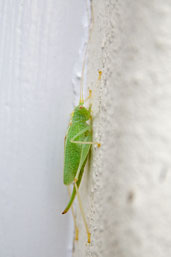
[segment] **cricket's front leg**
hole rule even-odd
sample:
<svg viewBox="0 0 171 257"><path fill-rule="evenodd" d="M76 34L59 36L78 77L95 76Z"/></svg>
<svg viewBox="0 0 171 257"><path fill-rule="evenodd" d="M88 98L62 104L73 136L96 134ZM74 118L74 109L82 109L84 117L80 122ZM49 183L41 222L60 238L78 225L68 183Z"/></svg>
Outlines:
<svg viewBox="0 0 171 257"><path fill-rule="evenodd" d="M95 87L95 89L93 92L94 95L94 91L96 92L99 82L100 83L102 75L102 71L100 69L98 72L98 77ZM89 89L89 94L87 98L86 98L84 102L85 102L90 99L92 98L92 91L93 90Z"/></svg>
<svg viewBox="0 0 171 257"><path fill-rule="evenodd" d="M89 94L87 98L86 98L84 102L88 101L87 100L91 99L92 95L92 91L93 90L89 89Z"/></svg>

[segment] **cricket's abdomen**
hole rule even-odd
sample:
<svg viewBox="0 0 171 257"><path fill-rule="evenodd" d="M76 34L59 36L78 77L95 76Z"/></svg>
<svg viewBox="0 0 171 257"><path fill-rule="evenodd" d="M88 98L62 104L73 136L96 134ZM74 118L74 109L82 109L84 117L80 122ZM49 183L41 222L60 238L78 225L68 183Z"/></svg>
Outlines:
<svg viewBox="0 0 171 257"><path fill-rule="evenodd" d="M65 148L64 161L64 184L67 185L71 184L73 182L77 172L79 166L81 154L82 145L80 144L71 143L70 140L78 133L83 129L87 127L89 125L85 122L76 122L71 125L68 131L66 138ZM76 140L77 141L84 141L85 137L85 134L81 134Z"/></svg>

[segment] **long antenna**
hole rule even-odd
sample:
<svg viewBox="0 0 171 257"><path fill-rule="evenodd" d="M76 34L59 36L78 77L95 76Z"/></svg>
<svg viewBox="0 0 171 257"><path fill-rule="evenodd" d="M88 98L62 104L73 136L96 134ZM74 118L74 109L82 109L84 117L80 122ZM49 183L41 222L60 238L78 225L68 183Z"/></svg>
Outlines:
<svg viewBox="0 0 171 257"><path fill-rule="evenodd" d="M89 43L91 39L92 34L92 30L94 23L94 16L93 7L92 0L90 0L90 5L91 15L90 19L91 19L89 28L89 32L88 39L85 52L85 56L83 62L81 77L80 88L80 104L83 104L84 103L83 92L84 76L85 70L85 66L87 58L87 55Z"/></svg>

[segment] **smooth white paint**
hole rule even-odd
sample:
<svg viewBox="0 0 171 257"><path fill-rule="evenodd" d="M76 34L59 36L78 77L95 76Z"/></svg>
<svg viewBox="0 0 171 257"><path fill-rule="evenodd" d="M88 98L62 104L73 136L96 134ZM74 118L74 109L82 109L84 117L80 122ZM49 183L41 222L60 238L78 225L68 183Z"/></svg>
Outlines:
<svg viewBox="0 0 171 257"><path fill-rule="evenodd" d="M0 0L0 7L0 257L61 257L70 256L72 248L72 226L69 215L60 215L68 200L66 189L63 184L63 142L70 114L73 108L74 96L72 82L81 68L77 63L81 64L82 56L79 49L83 49L84 42L86 38L84 22L86 18L86 2L82 0L70 1L51 0L17 1ZM74 88L79 85L77 80Z"/></svg>

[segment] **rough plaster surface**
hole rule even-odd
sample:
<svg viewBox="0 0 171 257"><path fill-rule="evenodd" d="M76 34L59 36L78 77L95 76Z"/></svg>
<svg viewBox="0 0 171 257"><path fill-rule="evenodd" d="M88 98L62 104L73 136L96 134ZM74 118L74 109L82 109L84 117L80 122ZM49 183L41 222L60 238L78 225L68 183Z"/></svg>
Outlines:
<svg viewBox="0 0 171 257"><path fill-rule="evenodd" d="M67 191L63 184L63 149L64 137L72 109L74 100L72 80L75 76L75 64L80 61L79 50L84 41L85 29L83 19L86 13L86 4L84 0L69 1L51 0L0 0L0 257L61 257L72 256L72 232L70 224L70 214L65 216L61 214L68 198Z"/></svg>
<svg viewBox="0 0 171 257"><path fill-rule="evenodd" d="M88 75L88 85L94 89L97 76L97 69L103 69L102 81L95 94L93 100L94 126L94 138L102 143L101 149L93 149L91 158L81 185L81 194L89 225L92 235L92 242L88 246L84 227L78 209L77 213L80 231L80 240L74 243L74 257L155 257L171 257L171 31L171 9L170 0L158 0L154 1L138 0L129 1L105 0L93 0L95 23L93 29L92 39L89 46Z"/></svg>

